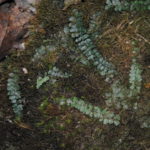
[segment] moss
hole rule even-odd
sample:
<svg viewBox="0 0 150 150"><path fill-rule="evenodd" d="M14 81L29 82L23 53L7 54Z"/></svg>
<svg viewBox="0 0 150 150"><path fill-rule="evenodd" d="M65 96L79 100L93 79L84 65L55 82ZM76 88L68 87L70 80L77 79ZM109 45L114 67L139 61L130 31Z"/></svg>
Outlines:
<svg viewBox="0 0 150 150"><path fill-rule="evenodd" d="M53 0L43 0L39 5L37 15L37 19L40 24L41 27L42 25L42 28L46 30L46 33L50 35L50 34L54 33L53 34L57 32L60 28L62 28L65 22L66 21L64 12L61 7L58 6L56 2L55 4ZM61 3L63 2L58 2Z"/></svg>
<svg viewBox="0 0 150 150"><path fill-rule="evenodd" d="M79 62L75 62L70 59L70 55L74 55L70 50L58 45L58 52L49 53L39 65L30 61L36 48L40 47L42 45L47 45L58 40L54 34L60 31L67 22L67 18L71 15L72 8L77 8L83 12L85 26L88 27L89 17L97 10L102 12L102 19L101 28L102 32L99 36L95 43L105 58L115 65L119 73L119 77L122 81L123 84L128 86L128 74L131 63L131 53L132 47L131 43L134 39L138 41L141 52L139 59L144 69L143 76L144 84L150 82L149 76L150 72L148 68L149 64L145 64L143 60L149 53L149 30L149 25L150 21L148 12L134 14L126 13L118 14L104 11L102 5L105 1L93 0L86 1L78 5L74 5L70 7L65 11L62 11L63 6L56 6L52 0L42 0L38 7L38 13L32 23L30 35L30 38L27 42L27 47L26 51L22 52L19 51L12 54L0 66L0 84L3 88L0 93L2 100L0 103L4 111L9 116L13 112L5 108L11 107L5 90L6 86L7 75L15 68L20 69L21 83L23 95L26 99L25 103L24 120L33 125L37 124L38 128L36 131L44 131L49 139L52 133L56 135L56 140L61 148L60 149L70 150L77 149L97 150L104 149L142 149L149 146L148 140L149 138L149 130L141 129L137 120L142 116L149 113L149 100L150 98L149 89L142 87L142 91L141 98L137 101L140 105L140 110L136 113L133 111L121 111L122 123L120 127L115 127L111 126L107 127L100 124L97 120L93 120L73 109L66 107L61 107L57 105L52 100L56 97L63 96L68 97L77 96L84 99L87 99L90 103L104 107L105 103L104 93L109 90L109 84L104 82L102 77L99 76L92 66L85 66ZM72 73L72 77L65 79L57 79L58 82L52 86L48 83L38 91L35 89L35 85L38 73L42 74L55 64L59 68L65 71ZM27 68L28 74L25 75L22 70L23 66ZM136 102L136 98L131 101ZM71 43L68 47L72 47ZM43 102L43 94L45 99ZM50 39L54 36L53 40ZM40 105L40 111L38 108Z"/></svg>

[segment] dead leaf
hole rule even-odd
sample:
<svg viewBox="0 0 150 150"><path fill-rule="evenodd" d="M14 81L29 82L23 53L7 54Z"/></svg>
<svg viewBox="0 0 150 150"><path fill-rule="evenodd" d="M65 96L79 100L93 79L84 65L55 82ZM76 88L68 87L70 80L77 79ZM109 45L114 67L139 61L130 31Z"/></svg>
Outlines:
<svg viewBox="0 0 150 150"><path fill-rule="evenodd" d="M81 0L65 0L64 2L64 6L63 10L65 10L72 5L77 4L81 2Z"/></svg>
<svg viewBox="0 0 150 150"><path fill-rule="evenodd" d="M150 83L147 83L143 86L146 88L150 88Z"/></svg>
<svg viewBox="0 0 150 150"><path fill-rule="evenodd" d="M30 125L27 124L22 122L15 121L16 125L17 125L22 128L26 129L33 130Z"/></svg>

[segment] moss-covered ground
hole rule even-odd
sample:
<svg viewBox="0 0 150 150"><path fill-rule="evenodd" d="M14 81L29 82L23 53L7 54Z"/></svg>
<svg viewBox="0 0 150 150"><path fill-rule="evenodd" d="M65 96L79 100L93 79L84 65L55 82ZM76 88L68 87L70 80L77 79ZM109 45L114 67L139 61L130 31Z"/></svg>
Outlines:
<svg viewBox="0 0 150 150"><path fill-rule="evenodd" d="M139 12L116 12L113 10L104 10L105 1L95 0L86 0L76 5L70 6L67 10L63 11L63 2L58 0L42 0L38 7L36 17L31 21L30 30L30 35L26 43L26 49L23 51L16 51L12 53L4 60L0 64L0 146L0 150L6 150L12 147L18 150L105 150L146 150L150 149L150 128L141 128L138 120L141 117L150 117L150 33L150 20L149 11ZM118 71L121 82L128 87L130 82L128 82L133 48L132 41L136 42L136 47L140 48L140 53L138 60L142 66L142 90L139 99L132 99L141 106L138 111L129 110L117 112L121 115L121 123L118 127L111 125L104 125L97 120L89 117L72 108L64 106L60 106L53 102L53 98L62 96L69 97L76 96L82 98L95 105L103 107L105 104L103 94L108 90L110 85L104 82L102 77L94 70L92 66L85 66L75 62L70 59L70 52L62 46L58 46L58 52L52 53L37 63L31 62L36 49L43 45L47 45L50 43L60 42L57 39L57 33L63 29L64 25L68 24L68 18L71 14L73 7L83 12L85 26L88 27L88 23L91 15L97 11L101 11L101 33L94 42L97 47L108 61L114 64ZM19 70L20 82L22 97L25 97L23 116L21 122L15 122L10 100L7 95L7 85L8 74L16 69ZM36 89L36 81L39 74L44 74L53 64L65 71L70 72L74 75L67 79L59 79L53 86L48 82L39 89ZM27 74L23 73L23 68L28 70Z"/></svg>

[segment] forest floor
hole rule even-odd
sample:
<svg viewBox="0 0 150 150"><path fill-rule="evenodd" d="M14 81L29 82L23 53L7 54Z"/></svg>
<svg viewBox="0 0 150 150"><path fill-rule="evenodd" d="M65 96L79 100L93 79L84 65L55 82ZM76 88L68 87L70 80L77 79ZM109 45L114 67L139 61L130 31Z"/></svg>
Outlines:
<svg viewBox="0 0 150 150"><path fill-rule="evenodd" d="M94 0L88 0L75 5L70 6L66 11L62 10L63 4L58 5L57 1L53 4L47 0L43 0L39 6L37 14L34 20L31 21L30 32L29 38L26 42L26 51L15 51L0 62L0 150L150 150L150 128L141 128L139 123L137 117L150 116L150 43L150 17L149 12L116 12L112 10L104 10L104 1ZM101 11L101 26L102 30L98 40L95 42L98 48L106 59L113 63L117 69L120 78L123 84L128 86L128 75L130 70L133 46L131 43L136 40L136 46L141 50L138 59L142 67L142 90L140 97L137 101L140 105L140 110L136 112L137 118L136 117L134 111L130 110L120 112L123 117L122 122L118 127L113 126L104 126L96 120L90 118L74 109L62 107L62 108L51 101L52 96L59 94L53 90L48 86L38 90L36 88L37 73L46 71L49 64L44 63L44 65L41 63L34 64L31 60L36 49L43 44L47 44L52 35L53 35L62 29L68 22L68 17L70 16L72 8L76 8L84 13L84 22L86 27L88 26L88 22L91 14L97 11ZM98 90L105 91L109 85L102 82L103 79L93 72L89 70L91 68L83 68L75 65L71 69L77 73L76 78L66 81L61 81L60 88L55 87L58 91L65 86L69 85L71 81L70 95L72 95L72 91L75 90L75 95L85 97L93 104L99 104L99 102L99 98L103 99L100 92L97 92ZM15 69L19 70L21 92L24 99L23 119L19 122L14 119L15 114L13 112L11 103L7 94L7 84L8 74ZM64 55L60 67L66 67L67 52L64 50ZM24 67L27 71L27 73L24 72Z"/></svg>

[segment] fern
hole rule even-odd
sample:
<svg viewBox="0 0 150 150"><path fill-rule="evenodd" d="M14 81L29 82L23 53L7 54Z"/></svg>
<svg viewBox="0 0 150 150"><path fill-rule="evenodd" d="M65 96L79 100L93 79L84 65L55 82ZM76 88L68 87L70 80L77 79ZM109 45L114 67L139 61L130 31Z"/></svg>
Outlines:
<svg viewBox="0 0 150 150"><path fill-rule="evenodd" d="M139 120L139 121L141 128L150 128L150 117L148 116L143 116L145 117L141 117Z"/></svg>
<svg viewBox="0 0 150 150"><path fill-rule="evenodd" d="M51 45L45 46L42 45L41 47L37 48L33 57L32 61L39 61L40 60L49 53L49 52L57 50L56 49L56 47L52 45L50 46Z"/></svg>
<svg viewBox="0 0 150 150"><path fill-rule="evenodd" d="M117 77L118 73L113 65L104 58L96 47L93 41L94 39L92 33L97 33L97 24L96 17L90 22L89 29L86 29L83 24L82 17L82 13L78 12L75 8L72 12L74 14L69 18L69 22L68 26L65 26L63 31L58 34L61 39L61 43L64 48L71 53L70 58L76 62L81 62L82 64L94 66L96 70L101 76L105 77L105 81L109 83L110 87L109 92L105 94L106 102L106 108L121 109L126 110L132 108L138 110L137 103L131 104L130 99L136 96L140 93L141 83L142 78L141 77L141 69L138 64L136 60L136 56L132 58L132 63L129 78L130 87L129 88L121 84L121 82ZM98 107L88 103L80 99L75 97L76 98L59 98L55 100L61 105L67 105L73 107L77 109L81 112L91 117L99 119L104 124L112 124L119 125L120 120L119 115L116 115L112 112L106 109L102 109ZM64 73L54 66L53 68L46 73L44 79L41 78L40 86L48 80L52 83L56 83L57 78L66 78L70 77L70 74ZM98 25L99 27L99 22Z"/></svg>
<svg viewBox="0 0 150 150"><path fill-rule="evenodd" d="M64 73L56 67L54 66L53 68L48 71L48 75L50 75L52 77L67 78L71 76L71 75L65 72L66 73Z"/></svg>
<svg viewBox="0 0 150 150"><path fill-rule="evenodd" d="M88 32L84 27L82 20L82 14L80 13L75 9L74 11L73 9L73 16L69 18L70 23L68 28L66 27L65 31L67 35L70 34L73 40L77 46L76 50L78 50L83 55L87 58L88 62L95 66L97 70L100 74L101 75L106 77L105 81L108 82L112 81L111 87L110 85L111 92L106 94L106 102L107 106L115 106L115 108L120 109L123 107L124 109L128 109L129 107L129 105L126 99L129 99L134 95L138 96L136 95L139 93L140 87L139 88L140 85L133 90L131 90L131 88L135 87L138 83L139 85L141 81L140 75L140 71L137 66L137 64L133 63L131 67L131 71L132 75L136 73L137 75L137 77L136 78L140 80L138 81L133 82L133 78L130 78L129 81L131 84L130 91L129 90L127 87L123 86L119 80L120 79L114 80L112 80L115 75L117 75L117 73L112 64L106 61L98 51L92 40L90 36L87 32ZM135 91L139 90L138 91L138 92ZM134 67L134 71L133 69Z"/></svg>
<svg viewBox="0 0 150 150"><path fill-rule="evenodd" d="M49 77L47 76L43 77L42 79L42 77L38 77L37 79L36 88L39 89L43 84L49 80Z"/></svg>
<svg viewBox="0 0 150 150"><path fill-rule="evenodd" d="M65 72L66 73L64 73L54 66L52 69L50 69L47 73L46 72L44 77L40 77L40 75L37 79L36 88L38 89L45 83L50 80L52 85L53 84L57 81L56 80L55 78L67 78L71 76L71 75Z"/></svg>
<svg viewBox="0 0 150 150"><path fill-rule="evenodd" d="M110 90L111 88L111 92L110 93L106 93L105 95L106 97L106 103L108 107L112 106L116 106L114 107L118 109L124 108L122 109L128 109L129 107L127 103L127 100L129 91L126 87L122 86L120 82L118 81L117 81L112 84Z"/></svg>
<svg viewBox="0 0 150 150"><path fill-rule="evenodd" d="M139 52L139 49L138 48L134 48L133 50L133 54L132 63L129 75L130 91L130 96L136 96L140 93L141 89L142 75L141 77L142 71L141 67L138 63L137 60L137 56ZM133 43L133 47L135 44L136 43Z"/></svg>
<svg viewBox="0 0 150 150"><path fill-rule="evenodd" d="M137 60L133 60L130 73L129 76L130 76L130 80L129 81L131 85L130 86L130 90L131 90L130 94L133 96L135 96L139 94L141 90L141 80L142 82L141 73L142 71L140 65L135 61Z"/></svg>
<svg viewBox="0 0 150 150"><path fill-rule="evenodd" d="M16 116L16 119L20 119L22 117L23 105L23 100L21 96L20 88L19 83L19 77L18 75L14 73L10 73L9 76L8 80L7 81L7 89L8 93L7 93L12 104L13 110Z"/></svg>
<svg viewBox="0 0 150 150"><path fill-rule="evenodd" d="M97 39L101 31L100 24L101 26L101 12L97 12L93 14L90 18L89 26L88 30L88 34L90 34L92 39L94 40L98 40Z"/></svg>
<svg viewBox="0 0 150 150"><path fill-rule="evenodd" d="M122 11L127 10L131 11L136 10L134 11L146 10L150 10L150 1L148 0L136 0L132 1L124 0L120 1L122 0L107 0L106 3L107 4L105 8L107 9L114 8L116 12L117 11Z"/></svg>
<svg viewBox="0 0 150 150"><path fill-rule="evenodd" d="M72 97L74 98L57 98L55 101L61 105L67 105L69 106L77 109L84 114L93 118L95 118L99 120L101 122L106 125L107 124L113 124L117 126L120 124L120 117L119 115L115 115L113 112L106 110L108 109L103 109L97 106L93 106L93 105L86 102L76 97Z"/></svg>
<svg viewBox="0 0 150 150"><path fill-rule="evenodd" d="M83 25L81 15L77 10L73 10L73 17L70 17L69 20L70 22L69 27L69 31L71 35L71 36L74 40L77 45L77 46L79 50L83 55L87 57L88 61L90 61L96 68L100 74L101 75L106 77L106 81L108 82L113 78L116 73L116 70L115 70L113 65L112 64L107 62L98 51L95 46L90 37L90 35L88 35L86 30Z"/></svg>

